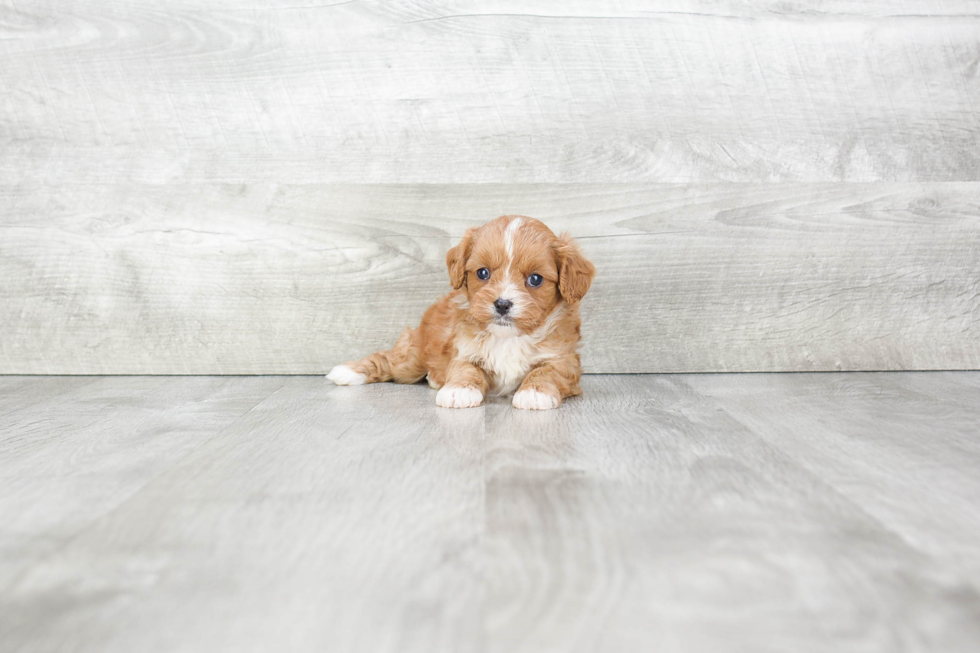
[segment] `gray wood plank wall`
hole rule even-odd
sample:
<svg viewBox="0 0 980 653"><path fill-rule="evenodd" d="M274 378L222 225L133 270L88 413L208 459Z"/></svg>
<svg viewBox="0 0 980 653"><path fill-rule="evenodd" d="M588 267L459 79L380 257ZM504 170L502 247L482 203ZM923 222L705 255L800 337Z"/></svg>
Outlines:
<svg viewBox="0 0 980 653"><path fill-rule="evenodd" d="M0 1L0 373L314 373L386 345L447 287L442 254L467 227L506 212L532 215L578 236L600 272L586 302L583 359L589 372L720 371L980 368L980 7L975 1L688 2L344 2L332 4L171 0L153 4L124 0L86 3Z"/></svg>

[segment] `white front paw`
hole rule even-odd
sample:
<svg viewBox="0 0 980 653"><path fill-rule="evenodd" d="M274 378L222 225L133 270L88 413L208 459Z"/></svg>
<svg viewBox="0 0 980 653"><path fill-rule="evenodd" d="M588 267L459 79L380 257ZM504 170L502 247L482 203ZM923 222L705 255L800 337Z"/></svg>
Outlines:
<svg viewBox="0 0 980 653"><path fill-rule="evenodd" d="M547 410L557 408L559 404L558 398L552 395L544 393L531 389L519 390L514 396L513 405L517 409L540 410Z"/></svg>
<svg viewBox="0 0 980 653"><path fill-rule="evenodd" d="M458 387L444 386L437 392L436 402L438 406L446 408L463 408L479 406L483 400L483 394L479 389L471 387Z"/></svg>
<svg viewBox="0 0 980 653"><path fill-rule="evenodd" d="M364 384L366 380L366 376L355 371L346 365L336 365L326 377L337 385L359 385Z"/></svg>

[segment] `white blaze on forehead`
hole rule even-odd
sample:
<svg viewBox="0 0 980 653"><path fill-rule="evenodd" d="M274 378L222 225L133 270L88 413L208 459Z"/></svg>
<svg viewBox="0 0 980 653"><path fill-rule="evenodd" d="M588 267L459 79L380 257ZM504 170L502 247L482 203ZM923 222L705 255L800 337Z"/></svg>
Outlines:
<svg viewBox="0 0 980 653"><path fill-rule="evenodd" d="M517 230L519 229L523 222L522 218L519 217L512 220L507 227L505 233L505 247L508 258L508 268L511 259L513 258L514 248L514 238Z"/></svg>
<svg viewBox="0 0 980 653"><path fill-rule="evenodd" d="M499 297L507 300L514 301L518 291L517 286L508 280L501 287L499 293Z"/></svg>
<svg viewBox="0 0 980 653"><path fill-rule="evenodd" d="M516 286L509 280L514 253L514 242L516 233L523 223L523 218L517 217L512 220L508 225L505 231L505 250L507 258L506 267L504 271L504 277L507 281L499 293L499 297L515 302L510 312L511 317L519 317L523 307L520 302Z"/></svg>

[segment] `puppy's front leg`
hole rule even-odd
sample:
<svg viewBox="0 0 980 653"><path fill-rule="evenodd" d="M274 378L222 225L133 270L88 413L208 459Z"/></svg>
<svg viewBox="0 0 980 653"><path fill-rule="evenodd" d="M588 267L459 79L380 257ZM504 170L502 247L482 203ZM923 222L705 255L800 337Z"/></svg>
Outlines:
<svg viewBox="0 0 980 653"><path fill-rule="evenodd" d="M489 384L486 374L478 367L467 361L456 359L451 362L447 370L446 383L437 393L436 402L439 407L458 408L475 407L481 405Z"/></svg>
<svg viewBox="0 0 980 653"><path fill-rule="evenodd" d="M575 357L553 359L531 370L525 378L513 399L513 406L520 409L543 410L557 408L565 397L581 394L579 383L581 373L579 360Z"/></svg>

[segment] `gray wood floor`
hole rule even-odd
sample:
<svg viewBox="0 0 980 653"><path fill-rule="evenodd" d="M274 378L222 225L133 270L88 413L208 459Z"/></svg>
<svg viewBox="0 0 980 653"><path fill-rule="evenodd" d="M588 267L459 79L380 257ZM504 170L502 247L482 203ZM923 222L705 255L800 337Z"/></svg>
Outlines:
<svg viewBox="0 0 980 653"><path fill-rule="evenodd" d="M975 651L980 638L980 372L591 376L584 381L585 396L547 414L515 411L502 399L474 410L438 410L426 386L334 387L317 377L0 377L0 651L631 651Z"/></svg>

